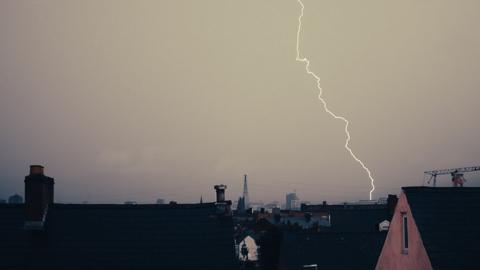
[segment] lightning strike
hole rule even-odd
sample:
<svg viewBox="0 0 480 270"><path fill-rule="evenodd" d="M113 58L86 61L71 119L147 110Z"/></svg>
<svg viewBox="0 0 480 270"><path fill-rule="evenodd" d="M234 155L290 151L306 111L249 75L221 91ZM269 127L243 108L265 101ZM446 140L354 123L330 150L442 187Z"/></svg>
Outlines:
<svg viewBox="0 0 480 270"><path fill-rule="evenodd" d="M316 74L310 70L310 61L308 58L300 56L300 34L302 30L302 19L304 14L304 10L305 6L301 0L297 0L301 7L300 15L298 18L298 25L296 45L296 51L297 53L296 57L296 61L300 62L305 63L305 68L306 72L310 75L316 80L316 84L319 91L318 98L321 102L325 111L334 118L340 120L344 122L345 126L344 130L347 138L346 139L344 147L350 154L355 161L358 162L368 175L371 183L371 189L369 193L369 199L372 200L372 194L375 190L375 181L369 168L365 165L363 161L358 158L352 150L349 145L351 138L349 130L349 121L344 117L336 114L329 109L325 100L322 96L323 92L320 82L320 77Z"/></svg>

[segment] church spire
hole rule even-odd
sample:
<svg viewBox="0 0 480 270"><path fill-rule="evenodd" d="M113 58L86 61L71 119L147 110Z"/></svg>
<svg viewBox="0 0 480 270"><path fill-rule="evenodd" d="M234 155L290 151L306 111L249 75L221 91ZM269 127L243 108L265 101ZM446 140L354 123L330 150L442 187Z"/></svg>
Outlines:
<svg viewBox="0 0 480 270"><path fill-rule="evenodd" d="M250 207L249 202L250 204L248 190L247 178L247 174L245 174L244 177L244 187L243 194L245 209L248 209Z"/></svg>

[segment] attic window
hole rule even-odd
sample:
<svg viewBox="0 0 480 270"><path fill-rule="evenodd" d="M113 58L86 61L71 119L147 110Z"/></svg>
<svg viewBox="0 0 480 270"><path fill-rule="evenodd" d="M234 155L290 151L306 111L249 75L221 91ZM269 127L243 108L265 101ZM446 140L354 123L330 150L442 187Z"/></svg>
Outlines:
<svg viewBox="0 0 480 270"><path fill-rule="evenodd" d="M409 244L408 240L408 221L407 214L406 212L402 212L402 252L404 254L408 254L408 248Z"/></svg>

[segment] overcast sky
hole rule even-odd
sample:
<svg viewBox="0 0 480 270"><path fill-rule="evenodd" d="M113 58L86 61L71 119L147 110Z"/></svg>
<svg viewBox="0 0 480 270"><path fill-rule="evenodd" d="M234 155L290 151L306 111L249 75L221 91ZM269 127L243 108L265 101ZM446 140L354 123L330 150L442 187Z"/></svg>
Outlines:
<svg viewBox="0 0 480 270"><path fill-rule="evenodd" d="M0 0L0 199L24 190L23 178L28 172L28 165L38 163L46 166L46 174L55 178L56 200L62 202L122 202L128 200L153 203L157 198L196 203L202 194L205 200L214 200L213 184L228 184L227 197L235 200L241 195L243 174L248 172L251 201L284 200L284 194L295 190L301 199L312 201L334 201L368 199L370 184L366 174L343 148L345 137L342 122L333 119L321 109L314 80L305 73L304 65L295 61L296 32L300 7L296 1L116 1L28 1ZM322 78L324 97L333 111L349 119L353 150L373 172L377 188L374 198L400 192L400 186L421 185L424 170L475 165L479 164L480 60L479 1L379 1L305 1L301 52L312 61L311 69ZM468 185L480 185L480 174L467 175ZM450 180L446 177L441 183L449 186Z"/></svg>

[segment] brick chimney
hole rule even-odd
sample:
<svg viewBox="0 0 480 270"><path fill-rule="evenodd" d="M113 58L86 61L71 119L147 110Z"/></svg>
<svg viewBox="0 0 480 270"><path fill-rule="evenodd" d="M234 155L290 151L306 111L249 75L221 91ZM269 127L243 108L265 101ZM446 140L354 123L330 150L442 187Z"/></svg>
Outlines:
<svg viewBox="0 0 480 270"><path fill-rule="evenodd" d="M25 228L28 229L38 230L43 228L49 206L53 204L54 200L54 179L44 175L44 167L40 165L30 165L30 173L25 178L25 203L26 215Z"/></svg>

